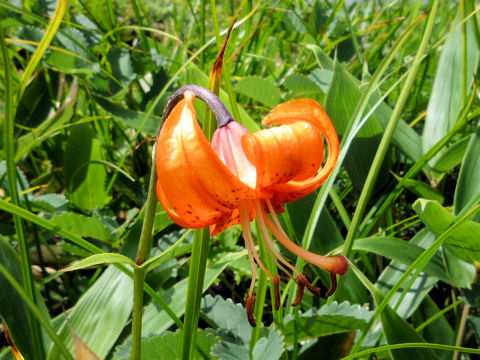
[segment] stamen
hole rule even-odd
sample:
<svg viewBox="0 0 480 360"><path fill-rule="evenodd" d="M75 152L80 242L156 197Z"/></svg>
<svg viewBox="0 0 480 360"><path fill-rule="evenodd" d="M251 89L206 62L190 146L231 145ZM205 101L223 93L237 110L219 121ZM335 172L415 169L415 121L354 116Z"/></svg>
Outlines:
<svg viewBox="0 0 480 360"><path fill-rule="evenodd" d="M247 248L249 248L254 258L256 263L258 264L262 271L264 271L273 283L273 277L269 271L266 268L262 262L256 250L253 238L250 230L249 217L246 202L245 200L240 206L240 216L243 232L244 237Z"/></svg>
<svg viewBox="0 0 480 360"><path fill-rule="evenodd" d="M256 296L255 296L248 294L246 298L246 312L248 321L252 327L256 327L256 319L254 315L254 308L255 304Z"/></svg>
<svg viewBox="0 0 480 360"><path fill-rule="evenodd" d="M299 278L297 277L295 280L298 286L298 293L296 298L291 304L292 307L298 306L301 302L303 298L304 292L304 286L296 280Z"/></svg>
<svg viewBox="0 0 480 360"><path fill-rule="evenodd" d="M312 285L308 280L305 275L301 274L299 274L296 279L297 283L301 283L301 285L309 290L313 295L320 296L321 293L319 288Z"/></svg>
<svg viewBox="0 0 480 360"><path fill-rule="evenodd" d="M336 290L337 286L337 279L336 274L332 273L330 273L331 281L331 286L327 293L326 292L326 297L328 297L332 295Z"/></svg>
<svg viewBox="0 0 480 360"><path fill-rule="evenodd" d="M337 274L344 275L348 268L348 263L345 257L341 256L341 255L333 257L322 256L308 251L302 248L290 240L283 231L278 228L267 215L263 209L261 209L266 224L277 240L291 252L305 260L317 266L318 267ZM275 213L271 213L274 220L276 217Z"/></svg>
<svg viewBox="0 0 480 360"><path fill-rule="evenodd" d="M298 270L285 259L277 250L272 243L270 235L265 224L264 215L264 211L262 211L262 207L259 200L255 200L255 207L257 214L257 218L259 222L260 228L268 248L275 262L280 269L292 279L292 274L283 266L277 261L277 259L293 271L297 275L299 274Z"/></svg>
<svg viewBox="0 0 480 360"><path fill-rule="evenodd" d="M250 223L248 217L248 212L246 215L246 220L245 218L245 214L243 214L243 208L241 205L240 209L240 213L241 223L244 238L245 246L247 249L249 259L252 273L250 286L249 291L249 296L253 296L254 289L256 278L256 267L254 258L250 242L247 238L252 237L250 227Z"/></svg>
<svg viewBox="0 0 480 360"><path fill-rule="evenodd" d="M279 291L280 278L278 274L276 275L275 275L273 279L274 295L274 304L275 310L277 310L278 311L280 307L280 289Z"/></svg>

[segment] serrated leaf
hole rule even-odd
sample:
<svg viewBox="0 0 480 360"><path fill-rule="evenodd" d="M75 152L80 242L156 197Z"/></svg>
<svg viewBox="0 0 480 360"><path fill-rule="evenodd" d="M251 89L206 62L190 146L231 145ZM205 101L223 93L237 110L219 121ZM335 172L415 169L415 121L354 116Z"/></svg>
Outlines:
<svg viewBox="0 0 480 360"><path fill-rule="evenodd" d="M180 332L174 333L168 332L163 335L142 340L141 347L141 360L148 360L154 359L158 360L165 360L180 359L181 357L182 334ZM213 333L204 331L199 329L197 332L196 341L197 346L200 346L204 353L209 354L212 347L218 342L218 338ZM200 360L204 358L196 348L193 355L193 360Z"/></svg>
<svg viewBox="0 0 480 360"><path fill-rule="evenodd" d="M456 230L449 235L444 244L452 253L461 259L468 262L480 261L480 241L477 240L480 238L480 224L472 221L467 221L456 228ZM438 202L422 199L418 199L413 205L414 210L416 211L422 221L435 235L439 236L444 232L455 222L456 217L444 208Z"/></svg>
<svg viewBox="0 0 480 360"><path fill-rule="evenodd" d="M259 339L256 343L253 349L252 354L253 360L279 360L282 354L284 346L282 334L276 329L274 327L270 327L268 330L267 336Z"/></svg>
<svg viewBox="0 0 480 360"><path fill-rule="evenodd" d="M63 195L57 194L43 194L29 199L31 205L35 208L39 210L51 212L65 211L67 209L68 201Z"/></svg>
<svg viewBox="0 0 480 360"><path fill-rule="evenodd" d="M241 304L236 304L230 299L224 299L220 296L211 297L211 295L207 295L202 299L201 310L203 314L220 328L231 333L234 337L238 339L238 344L245 345L249 343L251 335L251 327L248 322L244 306Z"/></svg>
<svg viewBox="0 0 480 360"><path fill-rule="evenodd" d="M245 77L239 80L235 87L236 91L246 96L271 108L275 106L280 103L281 98L280 89L270 80L266 79L256 76L248 76L250 77Z"/></svg>
<svg viewBox="0 0 480 360"><path fill-rule="evenodd" d="M113 264L127 264L135 268L138 266L129 258L121 254L113 253L103 253L101 254L95 254L88 257L77 262L62 270L62 272L74 271L85 268L98 265Z"/></svg>
<svg viewBox="0 0 480 360"><path fill-rule="evenodd" d="M284 326L281 330L285 337L285 343L289 345L293 344L296 332L298 342L334 334L349 332L353 330L362 329L367 323L372 314L372 312L357 305L351 305L347 302L339 303L336 302L323 306L319 309L314 308L300 315L296 324L292 316L285 317Z"/></svg>

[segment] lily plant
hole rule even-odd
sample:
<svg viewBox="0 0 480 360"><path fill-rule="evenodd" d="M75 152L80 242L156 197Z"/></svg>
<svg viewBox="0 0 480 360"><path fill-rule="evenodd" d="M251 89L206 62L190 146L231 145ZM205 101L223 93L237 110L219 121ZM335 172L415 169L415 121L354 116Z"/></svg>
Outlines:
<svg viewBox="0 0 480 360"><path fill-rule="evenodd" d="M344 275L348 268L347 259L341 255L331 257L319 255L302 248L288 238L276 214L284 212L284 204L300 199L320 187L334 168L339 154L339 143L335 128L320 105L312 99L298 99L283 103L274 108L262 121L263 125L279 125L252 133L233 119L225 106L215 94L200 86L190 85L180 89L173 94L164 112L165 121L158 135L155 156L157 178L156 189L158 199L167 213L174 222L183 227L197 229L209 227L211 236L215 236L233 225L241 225L251 267L252 279L246 299L246 310L249 323L255 328L256 321L253 311L256 298L254 294L257 266L266 273L273 284L276 310L280 305L280 278L276 270L273 275L261 261L249 223L257 218L261 234L258 241L263 241L269 254L277 268L298 284L298 294L292 305L297 306L302 300L305 289L318 296L321 291L309 282L307 278L283 257L275 246L272 237L281 243L288 251L331 274L332 285L326 296L332 295L336 287L336 275ZM207 139L196 119L194 103L196 97L204 101L215 115L218 125L210 143Z"/></svg>

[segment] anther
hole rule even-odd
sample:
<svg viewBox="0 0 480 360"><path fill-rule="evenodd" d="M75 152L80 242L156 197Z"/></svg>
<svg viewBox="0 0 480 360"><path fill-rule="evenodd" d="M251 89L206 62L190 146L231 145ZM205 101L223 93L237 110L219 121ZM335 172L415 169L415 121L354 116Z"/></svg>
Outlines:
<svg viewBox="0 0 480 360"><path fill-rule="evenodd" d="M331 281L331 286L327 293L326 292L326 297L328 297L332 295L335 291L337 287L337 279L336 274L332 273L330 273Z"/></svg>
<svg viewBox="0 0 480 360"><path fill-rule="evenodd" d="M256 327L256 319L254 315L254 308L255 304L256 296L248 294L247 293L246 302L246 309L247 317L248 321L252 327Z"/></svg>
<svg viewBox="0 0 480 360"><path fill-rule="evenodd" d="M304 292L304 288L305 288L302 284L297 281L298 277L294 280L297 282L298 288L298 293L296 298L291 304L292 307L298 306L301 302L303 298Z"/></svg>
<svg viewBox="0 0 480 360"><path fill-rule="evenodd" d="M278 311L280 307L280 288L279 290L280 278L278 274L274 276L272 280L273 281L274 293L274 304L275 310L277 310Z"/></svg>

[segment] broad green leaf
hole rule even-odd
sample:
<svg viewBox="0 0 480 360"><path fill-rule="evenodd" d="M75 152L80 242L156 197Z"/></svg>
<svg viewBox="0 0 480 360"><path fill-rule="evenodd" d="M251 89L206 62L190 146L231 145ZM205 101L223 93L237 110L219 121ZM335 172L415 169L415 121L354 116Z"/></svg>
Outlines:
<svg viewBox="0 0 480 360"><path fill-rule="evenodd" d="M357 104L361 97L361 91L353 78L338 61L335 66L334 75L325 100L325 109L333 123L339 135L343 136L348 127L356 108ZM344 165L354 186L357 190L361 190L376 152L381 139L382 129L375 115L372 115L358 133L351 144L347 155L344 161ZM385 167L381 171L379 178L381 183L387 180L388 174Z"/></svg>
<svg viewBox="0 0 480 360"><path fill-rule="evenodd" d="M435 161L435 171L442 172L448 172L456 166L460 164L465 155L469 141L469 137L465 138L457 141L453 144L441 152L437 157Z"/></svg>
<svg viewBox="0 0 480 360"><path fill-rule="evenodd" d="M148 135L157 135L160 126L161 120L160 116L152 115L143 123L145 114L141 112L132 110L125 107L103 97L98 96L94 96L95 101L99 105L108 113L112 115L116 118L123 122L125 126L135 128L136 130L140 130Z"/></svg>
<svg viewBox="0 0 480 360"><path fill-rule="evenodd" d="M27 336L30 332L28 309L24 302L7 280L0 273L0 316L3 324L7 327L10 334L17 347L26 359L34 359L35 352L33 348L33 344L30 336ZM17 254L4 237L0 235L0 262L8 271L10 275L14 277L19 284L23 283L21 272L19 259Z"/></svg>
<svg viewBox="0 0 480 360"><path fill-rule="evenodd" d="M462 108L464 100L463 97L463 89L465 85L469 92L474 79L473 74L477 71L478 61L478 49L472 24L472 19L467 22L467 61L466 76L467 84L463 85L462 44L462 27L460 26L450 34L443 48L436 73L431 96L428 105L424 128L422 136L422 145L424 154L443 137L455 124ZM435 161L433 161L431 166L435 167Z"/></svg>
<svg viewBox="0 0 480 360"><path fill-rule="evenodd" d="M429 185L421 181L410 179L404 180L404 187L419 197L437 201L442 204L444 200L444 196ZM399 182L402 178L394 174L394 176Z"/></svg>
<svg viewBox="0 0 480 360"><path fill-rule="evenodd" d="M322 92L321 88L314 81L309 78L302 75L296 74L291 74L284 81L283 85L291 91L296 98L301 97L308 97Z"/></svg>
<svg viewBox="0 0 480 360"><path fill-rule="evenodd" d="M466 153L462 163L455 193L454 204L455 213L459 213L468 203L472 199L480 195L480 163L479 159L480 153L480 128L478 125L475 132L470 139Z"/></svg>
<svg viewBox="0 0 480 360"><path fill-rule="evenodd" d="M279 104L281 99L280 89L270 80L266 79L256 76L248 76L250 77L245 77L239 80L235 87L236 91L246 96L271 108Z"/></svg>
<svg viewBox="0 0 480 360"><path fill-rule="evenodd" d="M108 264L128 264L134 268L138 266L129 258L121 254L115 253L103 253L101 254L95 254L88 257L79 261L74 263L68 267L62 270L62 272L74 271L92 266Z"/></svg>
<svg viewBox="0 0 480 360"><path fill-rule="evenodd" d="M480 284L476 283L471 284L471 289L466 288L462 289L462 293L463 295L461 298L465 303L472 307L480 307Z"/></svg>
<svg viewBox="0 0 480 360"><path fill-rule="evenodd" d="M381 314L382 329L388 344L394 344L414 342L419 343L426 343L425 339L417 332L413 328L407 321L402 318L388 305L387 305ZM425 348L403 348L405 349L392 350L393 359L398 360L410 359L423 360L429 360L436 359L435 353L431 349Z"/></svg>
<svg viewBox="0 0 480 360"><path fill-rule="evenodd" d="M353 331L331 335L323 336L317 339L305 343L299 351L299 359L303 360L334 359L340 359L349 354L355 337L356 331Z"/></svg>
<svg viewBox="0 0 480 360"><path fill-rule="evenodd" d="M453 330L445 316L441 316L422 330L422 334L427 342L454 345L455 343L455 334ZM436 315L441 310L430 296L427 296L422 303L416 313L417 318L421 315L422 320L426 320ZM447 351L439 352L441 351L436 350L438 359L446 360L451 358L451 353Z"/></svg>
<svg viewBox="0 0 480 360"><path fill-rule="evenodd" d="M51 220L52 223L61 227L66 230L70 231L82 237L88 237L107 242L112 240L112 236L103 223L97 218L85 216L77 213L68 212L55 215Z"/></svg>
<svg viewBox="0 0 480 360"><path fill-rule="evenodd" d="M128 321L132 310L133 288L133 283L130 277L114 267L110 265L97 280L82 296L72 309L68 313L69 324L85 343L99 358L104 359L118 339ZM56 321L60 324L59 335L73 354L74 345L70 330L66 323L64 315L60 315ZM56 346L49 351L48 360L54 360L62 358Z"/></svg>
<svg viewBox="0 0 480 360"><path fill-rule="evenodd" d="M76 206L85 211L90 211L95 207L101 207L107 203L110 199L105 189L107 178L107 172L104 164L95 161L104 161L102 148L99 140L94 138L94 134L88 124L81 124L73 127L67 143L64 158L64 172L69 191L68 194L69 200Z"/></svg>
<svg viewBox="0 0 480 360"><path fill-rule="evenodd" d="M356 240L353 246L354 250L368 251L402 263L409 266L425 249L411 242L391 237L370 237L372 238L358 239ZM426 274L433 276L454 286L459 287L469 286L471 281L465 278L459 277L452 277L445 268L442 257L437 253L427 265L424 270Z"/></svg>
<svg viewBox="0 0 480 360"><path fill-rule="evenodd" d="M325 93L326 93L329 87L333 77L333 73L331 70L317 69L313 71L308 75L309 79L313 80L318 87Z"/></svg>
<svg viewBox="0 0 480 360"><path fill-rule="evenodd" d="M334 302L328 305L324 305L319 309L312 309L300 315L295 326L295 319L290 315L285 318L283 327L281 330L285 337L285 343L292 346L296 331L298 341L303 341L315 339L319 337L348 332L354 330L361 329L366 325L372 314L368 309L362 308L359 304L351 305L347 302L339 303Z"/></svg>
<svg viewBox="0 0 480 360"><path fill-rule="evenodd" d="M480 241L477 240L480 238L480 224L472 221L466 221L457 228L445 241L445 246L455 255L461 259L468 262L480 261ZM413 205L414 210L416 211L422 221L435 235L439 236L444 232L455 222L456 217L437 202L423 199L418 199Z"/></svg>

